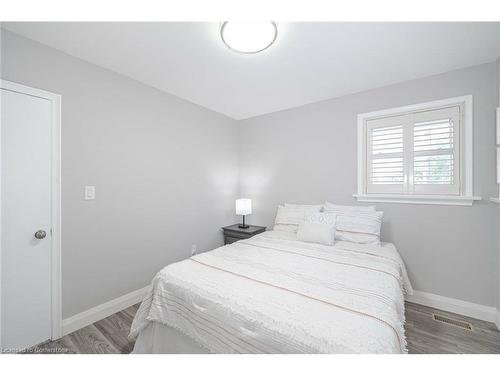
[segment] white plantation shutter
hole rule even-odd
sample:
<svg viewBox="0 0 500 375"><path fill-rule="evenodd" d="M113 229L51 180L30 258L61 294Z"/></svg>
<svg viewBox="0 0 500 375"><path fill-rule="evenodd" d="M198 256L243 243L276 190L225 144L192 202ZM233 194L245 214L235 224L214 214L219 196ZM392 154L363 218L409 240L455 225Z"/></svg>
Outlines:
<svg viewBox="0 0 500 375"><path fill-rule="evenodd" d="M460 168L459 141L460 129L459 125L460 119L460 108L456 106L448 108L417 113L412 118L412 163L413 193L418 194L460 194Z"/></svg>
<svg viewBox="0 0 500 375"><path fill-rule="evenodd" d="M369 121L367 125L367 143L368 147L367 154L367 191L370 193L381 193L385 192L398 193L402 193L404 184L403 143L403 124L400 117L399 116L386 119Z"/></svg>
<svg viewBox="0 0 500 375"><path fill-rule="evenodd" d="M395 193L399 194L436 195L441 194L460 195L460 105L450 107L416 112L369 120L366 121L366 193L373 194Z"/></svg>

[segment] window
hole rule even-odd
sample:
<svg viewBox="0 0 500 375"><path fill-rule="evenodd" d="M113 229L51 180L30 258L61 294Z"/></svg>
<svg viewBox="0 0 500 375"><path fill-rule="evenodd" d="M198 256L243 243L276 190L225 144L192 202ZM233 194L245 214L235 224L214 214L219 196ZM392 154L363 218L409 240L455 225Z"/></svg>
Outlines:
<svg viewBox="0 0 500 375"><path fill-rule="evenodd" d="M355 196L361 201L439 204L455 204L470 205L477 197L472 197L472 96L467 96L411 106L358 115L358 192Z"/></svg>

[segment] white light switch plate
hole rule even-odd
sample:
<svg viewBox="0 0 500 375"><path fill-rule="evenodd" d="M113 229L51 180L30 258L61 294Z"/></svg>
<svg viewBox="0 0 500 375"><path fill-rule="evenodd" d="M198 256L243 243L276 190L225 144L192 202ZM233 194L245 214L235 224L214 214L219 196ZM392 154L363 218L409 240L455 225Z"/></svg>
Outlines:
<svg viewBox="0 0 500 375"><path fill-rule="evenodd" d="M95 198L95 186L85 186L84 199L87 200L94 200Z"/></svg>

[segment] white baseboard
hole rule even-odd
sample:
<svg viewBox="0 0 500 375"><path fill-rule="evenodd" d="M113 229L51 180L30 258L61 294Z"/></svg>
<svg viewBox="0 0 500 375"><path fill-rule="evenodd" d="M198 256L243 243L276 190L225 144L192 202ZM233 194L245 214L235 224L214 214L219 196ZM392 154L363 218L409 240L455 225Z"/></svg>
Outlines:
<svg viewBox="0 0 500 375"><path fill-rule="evenodd" d="M493 307L478 304L425 292L415 290L412 296L407 296L407 301L435 308L470 317L495 323L500 331L500 311ZM105 318L115 313L142 301L149 287L149 286L142 288L75 315L63 320L62 325L62 334L65 335L80 329L95 322Z"/></svg>
<svg viewBox="0 0 500 375"><path fill-rule="evenodd" d="M494 307L482 305L465 301L420 291L414 291L413 295L406 297L407 301L458 314L495 323L500 330L500 312Z"/></svg>
<svg viewBox="0 0 500 375"><path fill-rule="evenodd" d="M148 285L146 287L139 289L102 304L65 319L62 322L62 335L66 335L107 317L142 301L149 287Z"/></svg>

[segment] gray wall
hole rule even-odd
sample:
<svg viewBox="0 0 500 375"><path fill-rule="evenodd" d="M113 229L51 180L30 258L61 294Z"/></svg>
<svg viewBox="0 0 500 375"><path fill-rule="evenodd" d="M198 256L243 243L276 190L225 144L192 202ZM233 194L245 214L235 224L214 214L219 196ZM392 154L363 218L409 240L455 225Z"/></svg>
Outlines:
<svg viewBox="0 0 500 375"><path fill-rule="evenodd" d="M488 203L488 198L499 194L495 180L494 109L498 101L498 86L495 78L500 65L493 63L326 101L250 119L238 123L226 117L9 32L2 31L2 78L59 93L63 98L62 138L63 290L63 317L68 317L148 284L154 274L166 264L187 257L194 242L202 252L222 244L219 227L234 222L234 200L238 195L253 198L254 212L249 218L252 223L271 225L279 202L320 202L327 200L355 205L352 195L356 190L356 114L365 112L465 94L474 94L474 189L484 200L471 207L377 204L385 213L383 238L396 244L405 260L416 289L487 305L494 305L500 277L496 263L498 247L498 206ZM97 200L83 201L84 184L96 185Z"/></svg>
<svg viewBox="0 0 500 375"><path fill-rule="evenodd" d="M240 122L240 195L254 199L254 212L249 221L271 226L277 205L282 202L319 203L326 200L347 204L355 204L352 194L356 192L356 114L472 93L474 101L474 193L483 197L483 201L476 203L471 207L397 204L377 204L378 209L385 211L382 239L395 243L407 265L414 287L418 290L491 306L495 306L498 271L495 263L497 247L498 206L489 202L490 197L497 196L498 190L495 181L495 137L494 114L497 100L496 65L493 63L399 84L257 117Z"/></svg>
<svg viewBox="0 0 500 375"><path fill-rule="evenodd" d="M1 78L62 94L62 225L63 318L68 317L147 285L157 271L168 263L188 257L193 243L202 251L222 245L220 227L234 222L234 201L238 190L237 129L235 121L216 113L9 32L3 30ZM83 201L83 190L85 184L96 185L96 201Z"/></svg>

